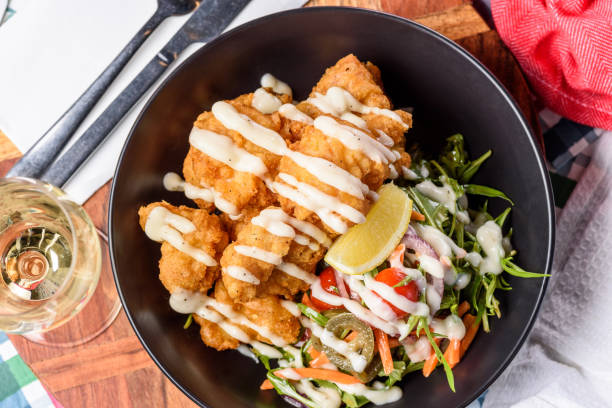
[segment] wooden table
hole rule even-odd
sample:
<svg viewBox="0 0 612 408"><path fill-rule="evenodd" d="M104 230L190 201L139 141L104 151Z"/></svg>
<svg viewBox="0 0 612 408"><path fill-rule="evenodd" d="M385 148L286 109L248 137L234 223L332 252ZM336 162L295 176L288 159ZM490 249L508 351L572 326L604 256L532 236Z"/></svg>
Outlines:
<svg viewBox="0 0 612 408"><path fill-rule="evenodd" d="M117 319L108 330L95 340L82 346L69 349L49 348L32 343L19 336L10 336L20 354L44 384L65 407L128 407L153 406L194 407L193 403L176 388L159 370L141 346L131 328L123 310ZM306 6L333 5L355 6L380 10L413 19L440 32L463 46L494 72L512 93L538 135L539 127L527 85L515 60L501 42L497 33L488 26L467 0L312 0ZM86 202L85 207L98 227L107 231L107 211L110 183L108 183ZM0 176L9 169L21 154L0 130Z"/></svg>

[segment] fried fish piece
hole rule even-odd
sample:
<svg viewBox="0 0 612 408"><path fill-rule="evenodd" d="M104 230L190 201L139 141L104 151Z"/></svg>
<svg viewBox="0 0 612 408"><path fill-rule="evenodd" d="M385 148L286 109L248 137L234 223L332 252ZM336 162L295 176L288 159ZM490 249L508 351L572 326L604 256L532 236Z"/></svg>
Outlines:
<svg viewBox="0 0 612 408"><path fill-rule="evenodd" d="M228 293L221 279L215 284L214 294L215 300L226 305L230 305L233 312L242 315L251 322L260 327L265 328L288 344L297 342L300 331L300 324L298 318L294 316L283 307L279 298L275 296L268 296L257 298L245 303L236 303ZM238 340L227 333L217 324L194 314L195 321L201 325L200 334L202 339L205 344L218 350L233 349L237 348L240 344ZM272 341L251 328L225 317L225 322L234 325L252 339L267 343Z"/></svg>
<svg viewBox="0 0 612 408"><path fill-rule="evenodd" d="M289 250L292 238L274 235L261 226L250 223L241 228L236 241L229 245L224 251L221 259L222 271L222 280L230 296L237 301L244 302L251 300L256 296L259 283L269 280L271 273ZM265 252L264 257L271 258L266 261L251 256L245 255L257 250Z"/></svg>
<svg viewBox="0 0 612 408"><path fill-rule="evenodd" d="M227 203L226 207L232 208L234 219L244 212L253 209L262 209L277 202L273 193L268 190L261 176L273 178L281 157L249 141L236 131L228 129L219 121L211 111L206 111L199 115L194 124L195 128L203 129L226 137L235 147L243 150L250 155L255 156L267 170L266 174L257 175L253 172L237 171L229 165L210 156L192 145L183 163L183 174L186 181L191 184L214 189L219 196ZM240 95L237 99L225 101L240 114L259 125L279 133L283 139L291 141L292 136L284 126L285 121L277 111L271 114L264 114L252 106L253 94ZM290 95L276 95L284 102L290 101ZM225 209L221 208L225 212L229 212Z"/></svg>
<svg viewBox="0 0 612 408"><path fill-rule="evenodd" d="M159 263L159 279L171 294L176 288L183 288L188 290L205 292L211 288L220 275L220 266L208 266L189 255L178 250L165 240L161 246L161 257ZM140 225L144 231L149 215L153 209L160 206L175 214L185 218L197 228L193 232L182 234L184 240L190 245L205 252L218 262L224 249L228 243L228 237L218 216L210 214L206 210L194 209L184 206L177 207L165 202L155 202L139 209Z"/></svg>

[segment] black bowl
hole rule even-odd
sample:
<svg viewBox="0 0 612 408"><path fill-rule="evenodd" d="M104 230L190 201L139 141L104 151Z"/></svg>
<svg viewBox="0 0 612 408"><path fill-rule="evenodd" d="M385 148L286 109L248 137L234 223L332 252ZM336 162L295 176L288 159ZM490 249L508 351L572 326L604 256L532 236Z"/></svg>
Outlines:
<svg viewBox="0 0 612 408"><path fill-rule="evenodd" d="M162 199L175 203L188 203L181 194L164 191L161 178L167 171L179 171L188 149L188 137L194 118L216 100L232 98L255 89L262 74L268 72L288 82L294 90L296 99L303 99L327 67L351 52L362 60L370 60L380 67L386 91L396 106L414 106L414 127L407 138L437 148L445 137L460 131L465 136L469 150L474 156L492 148L494 155L483 167L476 182L494 186L506 192L517 203L512 212L513 242L519 252L518 263L533 271L548 272L553 250L553 211L550 186L543 161L530 129L513 100L495 78L469 54L451 41L414 22L386 14L358 9L328 7L300 9L260 18L223 35L194 54L167 79L140 115L126 143L114 178L109 217L111 257L117 285L125 309L134 329L145 348L164 373L191 399L204 406L229 408L243 406L287 406L285 402L272 392L258 390L265 373L263 367L234 351L218 352L201 344L196 326L183 330L184 317L173 312L168 305L169 295L157 279L159 244L149 240L138 226L137 211L139 206ZM503 319L493 321L491 334L479 333L463 362L454 369L457 393L449 391L443 371L438 369L428 380L414 372L402 381L404 399L388 406L453 407L467 405L491 384L511 360L529 332L546 287L546 279L510 279L514 290L501 296Z"/></svg>

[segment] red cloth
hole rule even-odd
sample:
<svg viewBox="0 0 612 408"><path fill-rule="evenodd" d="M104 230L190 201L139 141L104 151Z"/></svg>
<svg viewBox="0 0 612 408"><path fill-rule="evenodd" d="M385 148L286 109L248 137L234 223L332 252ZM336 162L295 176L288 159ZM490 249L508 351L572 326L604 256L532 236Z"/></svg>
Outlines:
<svg viewBox="0 0 612 408"><path fill-rule="evenodd" d="M561 115L577 122L606 129L612 129L612 0L492 0L491 7L497 31L515 56L529 79L532 88L549 108Z"/></svg>

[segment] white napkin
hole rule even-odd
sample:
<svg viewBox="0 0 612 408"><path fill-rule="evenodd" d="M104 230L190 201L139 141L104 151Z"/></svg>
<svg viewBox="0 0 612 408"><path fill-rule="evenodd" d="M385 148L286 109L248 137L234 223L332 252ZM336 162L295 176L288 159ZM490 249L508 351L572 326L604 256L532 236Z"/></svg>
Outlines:
<svg viewBox="0 0 612 408"><path fill-rule="evenodd" d="M511 365L490 388L483 407L536 407L611 407L612 403L612 322L610 315L612 306L612 130L602 134L594 149L595 154L561 213L557 226L556 246L551 281L538 318L530 337Z"/></svg>
<svg viewBox="0 0 612 408"><path fill-rule="evenodd" d="M136 32L153 13L157 2L153 0L126 1L122 0L59 0L51 1L19 0L16 15L0 27L0 128L23 153L60 117L97 77ZM203 44L194 44L185 50L147 94L133 108L97 152L64 188L80 204L112 177L121 148L138 114L154 90L169 73ZM168 18L149 38L115 81L81 126L73 138L78 137L154 56L190 16ZM258 17L280 11L302 6L306 0L252 0L228 28L229 29Z"/></svg>

